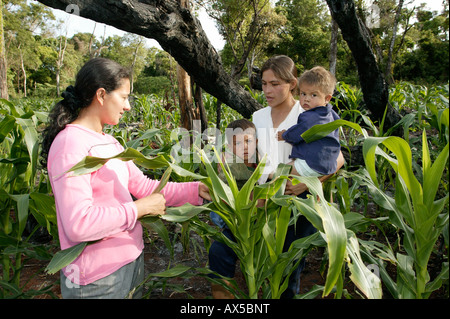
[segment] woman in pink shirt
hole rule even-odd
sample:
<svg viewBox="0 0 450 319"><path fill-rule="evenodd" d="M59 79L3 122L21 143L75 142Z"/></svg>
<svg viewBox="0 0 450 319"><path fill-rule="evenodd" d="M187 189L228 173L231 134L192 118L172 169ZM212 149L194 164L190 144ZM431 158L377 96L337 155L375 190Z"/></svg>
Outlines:
<svg viewBox="0 0 450 319"><path fill-rule="evenodd" d="M146 177L132 161L110 160L100 169L93 173L75 177L64 173L86 156L109 157L116 155L124 150L120 143L113 137L102 132L104 125L116 125L125 111L131 110L128 99L130 92L130 76L128 71L114 61L102 58L89 60L77 74L75 86L69 86L62 95L63 100L57 103L49 115L49 123L43 134L42 152L43 162L47 167L56 205L59 236L61 249L69 248L81 242L96 242L87 246L79 257L71 264L61 271L61 292L63 298L123 298L144 280L143 254L143 231L138 219L145 215L164 215L166 206L180 206L186 203L201 205L204 198L210 200L208 189L204 184L198 182L184 183L168 183L160 193L152 194L160 182ZM137 290L133 297L140 297L142 292Z"/></svg>

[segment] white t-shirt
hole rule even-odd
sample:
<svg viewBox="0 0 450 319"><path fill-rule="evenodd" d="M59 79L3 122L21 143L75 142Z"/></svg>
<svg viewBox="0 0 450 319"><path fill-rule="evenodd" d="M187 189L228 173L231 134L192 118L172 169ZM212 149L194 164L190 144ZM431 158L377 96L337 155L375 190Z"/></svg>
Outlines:
<svg viewBox="0 0 450 319"><path fill-rule="evenodd" d="M298 117L300 113L304 112L304 110L300 105L299 101L296 102L288 115L282 123L275 130L273 127L273 123L271 115L271 107L269 106L259 110L253 114L253 122L256 127L258 141L258 145L257 147L259 155L261 158L267 153L267 160L263 175L259 182L263 183L267 180L268 174L273 173L280 163L288 163L293 160L289 158L292 150L292 145L284 141L278 141L277 134L278 131L286 130L297 123Z"/></svg>

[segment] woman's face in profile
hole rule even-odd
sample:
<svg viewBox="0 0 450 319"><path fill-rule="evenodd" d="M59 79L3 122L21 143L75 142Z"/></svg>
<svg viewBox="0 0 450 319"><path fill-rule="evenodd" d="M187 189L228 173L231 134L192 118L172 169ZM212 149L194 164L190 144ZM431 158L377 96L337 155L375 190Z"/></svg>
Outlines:
<svg viewBox="0 0 450 319"><path fill-rule="evenodd" d="M127 79L123 79L120 86L115 90L105 94L104 101L104 109L102 121L102 124L114 125L118 124L125 111L129 111L131 107L128 99L130 94L130 81Z"/></svg>

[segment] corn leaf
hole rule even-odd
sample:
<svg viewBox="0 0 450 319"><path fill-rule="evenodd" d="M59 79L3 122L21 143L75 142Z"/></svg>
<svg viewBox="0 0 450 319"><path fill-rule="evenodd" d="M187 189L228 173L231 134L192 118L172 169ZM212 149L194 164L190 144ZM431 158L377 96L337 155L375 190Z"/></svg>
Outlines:
<svg viewBox="0 0 450 319"><path fill-rule="evenodd" d="M372 299L381 299L382 295L381 282L377 275L372 272L365 266L363 262L360 254L358 241L354 233L350 232L351 234L347 243L347 251L350 258L349 259L347 264L351 273L350 277L353 283L365 294L367 298Z"/></svg>
<svg viewBox="0 0 450 319"><path fill-rule="evenodd" d="M5 138L13 129L15 125L15 118L11 116L7 115L6 115L0 123L0 143L2 143Z"/></svg>
<svg viewBox="0 0 450 319"><path fill-rule="evenodd" d="M347 234L343 217L341 213L333 206L329 204L326 201L323 194L321 182L317 178L309 177L301 177L295 176L296 180L306 184L313 197L319 196L319 200L315 202L313 210L309 209L305 210L305 217L308 218L308 214L314 214L314 210L318 214L322 222L319 224L316 217L312 218L310 222L318 224L321 228L326 237L329 257L329 262L327 276L324 291L325 296L330 293L340 277L346 251ZM298 205L299 209L304 213L302 208L306 207ZM301 201L301 199L296 198L295 201Z"/></svg>
<svg viewBox="0 0 450 319"><path fill-rule="evenodd" d="M194 268L186 266L179 264L178 264L172 268L166 270L161 272L155 273L151 273L147 276L150 277L157 277L168 278L177 277L190 270Z"/></svg>
<svg viewBox="0 0 450 319"><path fill-rule="evenodd" d="M283 249L284 243L286 238L287 230L289 225L291 212L288 206L282 206L280 210L278 218L276 220L276 247L275 251L277 255L281 254Z"/></svg>
<svg viewBox="0 0 450 319"><path fill-rule="evenodd" d="M14 195L10 194L9 195L13 200L17 202L17 208L19 227L19 234L22 234L25 228L28 216L29 200L29 194Z"/></svg>
<svg viewBox="0 0 450 319"><path fill-rule="evenodd" d="M243 207L247 205L250 201L251 194L254 187L258 180L261 176L266 162L267 156L268 155L264 155L257 167L251 176L243 186L237 195L237 211L239 211L241 207Z"/></svg>
<svg viewBox="0 0 450 319"><path fill-rule="evenodd" d="M431 163L427 142L425 131L424 131L422 136L423 154L422 158L423 164L423 201L426 206L429 207L431 206L436 196L437 190L439 186L443 172L446 166L449 155L449 144L446 145L439 155L432 166Z"/></svg>
<svg viewBox="0 0 450 319"><path fill-rule="evenodd" d="M207 178L206 176L200 175L192 172L174 163L169 163L169 165L174 173L182 177L190 177L196 180L203 180Z"/></svg>
<svg viewBox="0 0 450 319"><path fill-rule="evenodd" d="M161 219L163 219L167 221L181 223L187 221L201 213L205 212L209 212L211 211L208 207L204 206L195 206L191 204L187 203L179 207L170 207L166 208L166 214L161 215Z"/></svg>
<svg viewBox="0 0 450 319"><path fill-rule="evenodd" d="M160 193L165 186L169 180L170 176L172 172L172 168L170 165L165 171L162 176L157 187L156 188L153 192L154 193Z"/></svg>
<svg viewBox="0 0 450 319"><path fill-rule="evenodd" d="M208 177L208 180L210 180L210 194L213 198L215 203L219 206L224 210L235 210L235 199L231 190L229 186L224 183L219 177L208 158L204 150L201 150L201 160L205 166ZM224 206L230 207L228 209ZM206 179L205 182L209 182Z"/></svg>
<svg viewBox="0 0 450 319"><path fill-rule="evenodd" d="M161 219L157 218L141 218L140 221L142 225L143 226L148 229L157 233L160 238L162 238L166 246L170 253L171 257L173 257L174 253L174 249L172 243L170 239L169 233L167 229Z"/></svg>
<svg viewBox="0 0 450 319"><path fill-rule="evenodd" d="M330 133L342 126L347 126L354 129L366 137L368 133L357 124L346 120L339 119L332 122L325 124L321 124L315 125L308 130L304 132L301 136L305 141L307 143L313 142L326 136Z"/></svg>
<svg viewBox="0 0 450 319"><path fill-rule="evenodd" d="M77 258L88 244L88 242L83 242L64 250L59 251L55 254L50 262L45 269L48 274L53 274L70 264Z"/></svg>
<svg viewBox="0 0 450 319"><path fill-rule="evenodd" d="M99 169L104 165L111 159L119 159L123 161L127 161L132 160L138 165L148 169L155 169L165 167L169 165L168 161L163 156L159 156L151 158L145 156L136 150L131 148L127 148L127 149L120 153L114 156L106 158L87 156L74 166L63 174L71 172L73 176L77 176L91 173Z"/></svg>

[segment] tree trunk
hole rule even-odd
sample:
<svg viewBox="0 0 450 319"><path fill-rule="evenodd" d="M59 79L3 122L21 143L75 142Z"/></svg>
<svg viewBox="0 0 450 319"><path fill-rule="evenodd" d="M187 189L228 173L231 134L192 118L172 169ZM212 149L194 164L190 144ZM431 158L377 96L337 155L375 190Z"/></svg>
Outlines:
<svg viewBox="0 0 450 319"><path fill-rule="evenodd" d="M207 129L208 125L207 115L206 110L203 103L202 94L202 88L198 85L196 84L194 79L193 83L193 87L192 90L194 93L194 97L195 107L194 111L196 115L194 116L199 119L200 119L201 123L201 132L203 132Z"/></svg>
<svg viewBox="0 0 450 319"><path fill-rule="evenodd" d="M194 126L193 121L199 119L196 114L194 110L194 106L192 94L191 79L188 73L179 65L177 67L178 90L179 94L179 99L180 111L182 126L189 131L193 130ZM185 8L189 10L189 0L178 0L181 7Z"/></svg>
<svg viewBox="0 0 450 319"><path fill-rule="evenodd" d="M399 0L399 2L396 13L395 18L393 29L393 32L389 48L387 62L385 72L385 76L390 84L394 83L394 80L392 74L392 67L393 55L397 33L398 26L401 15L401 13L403 6L404 0Z"/></svg>
<svg viewBox="0 0 450 319"><path fill-rule="evenodd" d="M177 79L178 87L179 103L181 119L181 123L182 127L189 131L193 130L193 121L195 117L193 110L193 100L191 92L191 80L189 76L185 70L179 65L177 65Z"/></svg>
<svg viewBox="0 0 450 319"><path fill-rule="evenodd" d="M92 49L92 47L94 40L95 36L95 32L97 24L95 22L94 26L89 42L88 49L89 55L91 59L94 57L94 53Z"/></svg>
<svg viewBox="0 0 450 319"><path fill-rule="evenodd" d="M360 83L367 109L371 112L374 120L381 122L386 111L384 131L394 126L401 118L400 114L388 103L388 86L385 80L382 72L379 68L374 54L372 50L370 38L367 29L357 16L353 0L326 0L330 10L332 17L338 24L344 39L347 43L351 51L357 65Z"/></svg>
<svg viewBox="0 0 450 319"><path fill-rule="evenodd" d="M62 45L63 37L64 36L60 36L59 48L58 55L56 63L56 81L57 97L59 97L61 93L60 84L60 76L63 65L65 52L67 45L67 28L66 30L66 34L64 37L64 45Z"/></svg>
<svg viewBox="0 0 450 319"><path fill-rule="evenodd" d="M23 88L24 96L26 99L27 95L27 75L26 70L24 64L23 53L19 46L20 61L21 67L21 71L23 75Z"/></svg>
<svg viewBox="0 0 450 319"><path fill-rule="evenodd" d="M4 42L3 16L3 0L0 0L0 98L7 99L9 98L8 92L7 79L7 67L6 52Z"/></svg>
<svg viewBox="0 0 450 319"><path fill-rule="evenodd" d="M79 6L80 16L113 26L124 31L155 39L165 51L172 55L179 64L192 76L203 89L234 109L246 118L250 118L253 113L262 107L247 91L224 70L219 56L209 41L199 22L188 9L182 8L177 0L154 1L122 0L94 1L88 0L40 0L38 1L53 8L64 10L70 4Z"/></svg>
<svg viewBox="0 0 450 319"><path fill-rule="evenodd" d="M339 28L338 25L333 18L332 21L331 37L330 46L330 58L329 62L330 66L329 67L329 71L334 75L336 75L337 53L337 49L338 37Z"/></svg>
<svg viewBox="0 0 450 319"><path fill-rule="evenodd" d="M139 40L137 44L136 45L134 53L133 62L132 61L130 76L131 76L130 83L131 86L130 91L133 92L134 90L134 69L135 67L138 54L138 51L143 41L143 37L139 37Z"/></svg>

